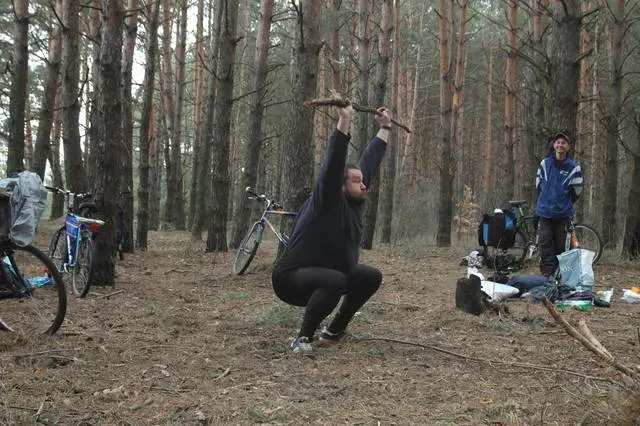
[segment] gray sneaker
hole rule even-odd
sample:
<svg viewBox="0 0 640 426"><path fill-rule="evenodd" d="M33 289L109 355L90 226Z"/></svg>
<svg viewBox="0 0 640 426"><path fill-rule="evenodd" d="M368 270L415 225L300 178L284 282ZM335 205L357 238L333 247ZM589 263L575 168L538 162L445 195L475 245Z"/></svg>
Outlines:
<svg viewBox="0 0 640 426"><path fill-rule="evenodd" d="M299 336L292 341L291 345L291 349L294 354L310 355L312 352L311 339L306 336Z"/></svg>
<svg viewBox="0 0 640 426"><path fill-rule="evenodd" d="M325 326L320 334L320 340L323 341L327 341L336 342L341 340L345 337L346 333L344 330L340 332L332 332L326 327Z"/></svg>

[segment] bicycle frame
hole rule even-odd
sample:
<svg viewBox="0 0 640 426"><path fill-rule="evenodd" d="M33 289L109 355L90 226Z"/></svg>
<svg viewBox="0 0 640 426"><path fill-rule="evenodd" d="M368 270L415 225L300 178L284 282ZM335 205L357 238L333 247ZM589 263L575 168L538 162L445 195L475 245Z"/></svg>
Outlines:
<svg viewBox="0 0 640 426"><path fill-rule="evenodd" d="M285 246L287 246L288 242L288 237L277 230L273 224L269 221L267 216L273 214L285 216L297 216L298 213L279 210L272 210L266 209L259 220L263 225L266 225L276 237L279 241L279 242Z"/></svg>

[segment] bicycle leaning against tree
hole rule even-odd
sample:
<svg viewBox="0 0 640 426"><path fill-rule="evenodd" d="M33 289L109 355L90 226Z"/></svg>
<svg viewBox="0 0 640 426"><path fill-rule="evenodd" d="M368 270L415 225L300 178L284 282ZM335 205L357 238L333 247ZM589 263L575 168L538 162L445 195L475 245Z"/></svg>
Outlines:
<svg viewBox="0 0 640 426"><path fill-rule="evenodd" d="M94 203L78 201L92 199L91 193L73 193L67 190L46 186L49 191L64 195L67 206L67 211L64 225L54 233L50 244L49 255L60 271L71 274L71 289L74 296L83 298L88 294L90 287L90 281L93 253L93 233L99 231L105 222L101 220L87 217L97 212Z"/></svg>
<svg viewBox="0 0 640 426"><path fill-rule="evenodd" d="M245 190L249 199L264 203L265 206L260 218L252 225L239 247L234 258L232 266L232 273L235 275L241 275L245 273L255 256L259 246L263 240L263 236L265 229L269 229L275 236L279 243L277 259L289 243L289 236L284 232L278 231L274 225L269 219L270 216L277 215L293 218L297 216L297 212L292 212L284 211L282 206L276 201L267 197L265 194L257 194L251 187L246 187Z"/></svg>

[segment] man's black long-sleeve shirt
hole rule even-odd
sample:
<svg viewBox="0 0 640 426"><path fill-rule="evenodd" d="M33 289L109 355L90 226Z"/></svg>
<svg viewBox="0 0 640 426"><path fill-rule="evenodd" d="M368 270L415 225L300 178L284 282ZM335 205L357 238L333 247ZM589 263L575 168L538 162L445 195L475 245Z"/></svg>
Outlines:
<svg viewBox="0 0 640 426"><path fill-rule="evenodd" d="M343 191L344 170L350 137L336 129L330 137L325 160L312 194L305 202L297 217L287 250L275 267L274 274L285 272L304 267L322 267L337 270L349 275L358 262L359 254L359 246L363 228L364 202L347 196ZM359 164L363 177L363 183L368 187L382 160L386 149L386 143L375 136L364 152Z"/></svg>

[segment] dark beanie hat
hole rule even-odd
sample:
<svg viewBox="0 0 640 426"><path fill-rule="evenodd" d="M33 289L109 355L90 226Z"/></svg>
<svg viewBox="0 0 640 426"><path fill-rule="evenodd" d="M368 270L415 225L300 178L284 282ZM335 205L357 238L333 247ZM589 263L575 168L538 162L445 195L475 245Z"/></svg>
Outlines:
<svg viewBox="0 0 640 426"><path fill-rule="evenodd" d="M563 139L568 143L571 143L571 141L569 137L564 133L561 132L556 134L553 140L554 142L558 139L562 138Z"/></svg>

